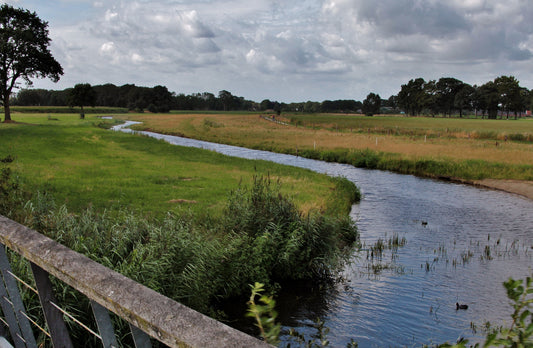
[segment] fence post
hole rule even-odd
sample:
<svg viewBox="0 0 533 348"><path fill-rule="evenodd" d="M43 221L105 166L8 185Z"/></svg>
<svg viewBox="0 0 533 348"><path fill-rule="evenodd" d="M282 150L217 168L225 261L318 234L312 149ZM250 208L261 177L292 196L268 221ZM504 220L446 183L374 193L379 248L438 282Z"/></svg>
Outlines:
<svg viewBox="0 0 533 348"><path fill-rule="evenodd" d="M16 347L37 347L34 335L32 329L28 320L25 316L25 309L16 281L10 273L12 273L11 267L4 246L0 244L0 264L1 272L5 285L6 294L2 298L2 303L9 301L12 302L6 304L12 306L12 310L4 310L4 314L7 316L9 312L14 312L14 321L7 323L9 324L13 339Z"/></svg>
<svg viewBox="0 0 533 348"><path fill-rule="evenodd" d="M73 348L72 343L67 328L63 319L63 314L55 307L51 305L51 302L56 302L53 292L52 285L47 272L32 262L30 262L31 268L35 281L38 292L39 298L48 327L49 328L52 341L54 348Z"/></svg>
<svg viewBox="0 0 533 348"><path fill-rule="evenodd" d="M131 330L135 345L136 348L150 348L152 347L150 339L150 337L143 331L130 323L129 325Z"/></svg>
<svg viewBox="0 0 533 348"><path fill-rule="evenodd" d="M112 348L114 347L118 348L118 346L111 319L108 310L93 300L91 300L91 305L98 328L102 341L104 348Z"/></svg>
<svg viewBox="0 0 533 348"><path fill-rule="evenodd" d="M16 347L18 348L20 347L25 348L25 346L15 313L14 309L12 305L8 300L9 296L8 294L3 279L0 283L0 304L8 326L9 331ZM5 336L5 329L3 329L2 335ZM0 247L3 251L3 245Z"/></svg>

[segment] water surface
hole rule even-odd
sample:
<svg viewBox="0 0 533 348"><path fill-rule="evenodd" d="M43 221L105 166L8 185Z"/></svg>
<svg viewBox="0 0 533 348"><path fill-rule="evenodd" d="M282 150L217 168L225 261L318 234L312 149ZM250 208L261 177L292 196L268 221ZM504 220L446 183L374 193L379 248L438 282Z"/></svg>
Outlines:
<svg viewBox="0 0 533 348"><path fill-rule="evenodd" d="M352 207L351 216L357 223L364 250L353 254L352 261L342 272L343 280L331 288L312 291L302 289L280 294L278 307L285 334L282 338L287 341L286 331L292 327L307 335L315 334L314 322L319 317L329 330L328 338L332 347L345 346L352 338L362 347L404 346L411 347L434 343L454 342L462 336L475 343L485 336L482 328L487 321L494 325L509 324L511 310L502 283L510 277L522 279L532 274L533 256L533 202L516 195L458 184L381 171L360 169L349 165L330 163L292 156L242 148L147 132L139 132L177 145L197 147L215 151L228 155L252 159L260 159L305 168L335 176L343 176L354 182L363 192L363 200ZM369 249L380 239L388 242L393 235L406 240L406 244L394 251L388 249L380 259L370 257ZM456 302L469 305L468 310L456 311Z"/></svg>

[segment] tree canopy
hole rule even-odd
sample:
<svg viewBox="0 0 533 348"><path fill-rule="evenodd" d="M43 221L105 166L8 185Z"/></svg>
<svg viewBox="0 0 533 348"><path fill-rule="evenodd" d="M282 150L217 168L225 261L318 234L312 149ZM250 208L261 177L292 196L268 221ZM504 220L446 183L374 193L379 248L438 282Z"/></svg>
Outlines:
<svg viewBox="0 0 533 348"><path fill-rule="evenodd" d="M90 84L86 83L76 84L72 90L70 90L69 101L69 106L79 106L81 109L80 116L83 120L84 117L85 119L84 106L95 106L96 98L96 93Z"/></svg>
<svg viewBox="0 0 533 348"><path fill-rule="evenodd" d="M379 95L380 94L370 93L370 95L369 93L364 101L363 100L362 109L363 113L367 115L367 116L371 116L380 112L381 104L381 99Z"/></svg>
<svg viewBox="0 0 533 348"><path fill-rule="evenodd" d="M5 121L11 121L10 108L10 97L13 91L17 86L17 81L22 78L28 85L32 84L31 78L49 78L56 83L64 72L61 66L54 58L48 47L50 43L48 28L48 23L40 19L34 12L4 4L0 6L0 94L5 114Z"/></svg>
<svg viewBox="0 0 533 348"><path fill-rule="evenodd" d="M480 112L484 118L485 114L490 118L496 118L504 113L509 117L510 112L514 113L515 117L533 106L533 94L525 88L519 86L519 81L513 76L501 76L480 86L472 86L454 78L442 78L437 81L433 80L427 82L422 78L411 80L406 84L402 85L397 97L398 106L411 115L418 115L423 112L432 115L441 114L445 116L450 116L457 111L462 118L464 110Z"/></svg>

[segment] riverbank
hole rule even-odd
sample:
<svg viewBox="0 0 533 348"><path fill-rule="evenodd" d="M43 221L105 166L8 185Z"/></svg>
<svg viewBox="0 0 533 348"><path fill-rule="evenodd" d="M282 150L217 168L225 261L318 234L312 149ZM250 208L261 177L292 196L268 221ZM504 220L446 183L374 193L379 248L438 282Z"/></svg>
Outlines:
<svg viewBox="0 0 533 348"><path fill-rule="evenodd" d="M533 133L533 121L449 120L425 118L379 117L372 118L348 115L307 116L313 122L311 126L280 124L265 121L256 114L247 115L226 113L220 114L189 114L162 115L132 114L117 117L144 122L135 129L182 136L213 142L294 155L327 161L351 164L357 167L386 170L404 174L446 179L509 192L533 199L531 190L533 174L533 144L528 141L501 141L502 134Z"/></svg>
<svg viewBox="0 0 533 348"><path fill-rule="evenodd" d="M0 124L0 192L0 214L16 220L89 257L167 296L204 313L220 316L217 306L220 301L235 297L244 304L249 295L249 284L260 282L271 288L282 281L311 280L315 283L332 278L337 269L345 262L358 238L356 225L349 215L351 207L361 197L355 184L343 178L333 177L307 169L264 161L239 158L197 148L177 147L150 137L129 135L107 129L114 120L101 120L89 116L82 120L78 115L55 115L49 118L42 115L25 115L17 117L17 123ZM75 307L74 313L91 313L85 308Z"/></svg>
<svg viewBox="0 0 533 348"><path fill-rule="evenodd" d="M14 123L2 123L0 127L0 159L9 156L13 157L12 169L30 191L52 193L58 205L66 204L70 211L80 212L90 206L97 210L115 211L126 208L151 216L163 216L168 212L180 215L184 213L215 215L220 214L229 193L242 185L249 185L254 176L266 176L282 184L282 193L292 197L301 211L328 211L332 214L341 210L346 214L352 202L337 189L335 181L326 176L307 171L269 163L230 158L213 153L194 149L183 149L177 152L174 146L145 137L134 137L100 128L113 121L100 119L89 115L82 121L77 114L18 114Z"/></svg>
<svg viewBox="0 0 533 348"><path fill-rule="evenodd" d="M472 182L466 182L471 183L477 186L498 190L519 195L527 198L533 201L533 181L507 180L484 179L482 180L476 180Z"/></svg>
<svg viewBox="0 0 533 348"><path fill-rule="evenodd" d="M309 324L311 318L320 318L329 331L328 339L332 346L345 346L350 338L356 340L360 346L421 346L433 342L451 341L460 336L477 343L483 337L475 330L484 323L498 325L508 317L504 290L500 283L511 277L522 278L527 273L531 264L531 237L528 233L532 217L525 212L531 211L532 201L490 190L476 189L472 186L447 183L442 180L454 181L453 176L441 177L441 181L424 179L411 175L400 175L387 171L362 170L353 166L309 160L305 158L247 149L152 133L144 133L177 145L198 146L230 156L242 156L246 158L259 158L273 162L298 166L346 178L361 187L366 197L351 211L361 233L361 243L371 250L378 245L389 245L390 252L359 254L343 271L343 282L318 292L306 287L301 292L290 289L287 294L279 295L279 317L285 332L293 328L306 335L317 334ZM456 312L456 301L469 304L468 312ZM395 238L402 241L401 251L391 244ZM282 336L282 342L290 342L288 336ZM244 323L242 328L248 330L248 326Z"/></svg>

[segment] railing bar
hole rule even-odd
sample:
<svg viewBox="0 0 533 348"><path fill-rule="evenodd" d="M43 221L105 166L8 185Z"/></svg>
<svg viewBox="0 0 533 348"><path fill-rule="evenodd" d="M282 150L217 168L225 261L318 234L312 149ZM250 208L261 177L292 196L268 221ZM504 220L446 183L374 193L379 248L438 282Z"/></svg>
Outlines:
<svg viewBox="0 0 533 348"><path fill-rule="evenodd" d="M49 337L51 338L51 335L43 328L39 325L33 320L25 313L24 312L20 312L21 314L27 318L30 322L44 333Z"/></svg>
<svg viewBox="0 0 533 348"><path fill-rule="evenodd" d="M38 295L38 291L35 289L30 285L25 282L25 281L18 277L10 271L9 270L6 272L18 281L24 285L29 289L31 290Z"/></svg>
<svg viewBox="0 0 533 348"><path fill-rule="evenodd" d="M19 313L25 311L25 309L17 282L11 277L7 276L7 272L12 270L5 248L0 247L0 261L2 276L3 276L7 295L13 304L13 309L15 313L21 333L24 336L26 347L38 347L34 337L32 328L28 320Z"/></svg>
<svg viewBox="0 0 533 348"><path fill-rule="evenodd" d="M88 327L80 321L64 310L56 304L50 301L49 303L60 311L65 315L68 317L83 328L85 329L95 336L101 340L102 339L100 335Z"/></svg>
<svg viewBox="0 0 533 348"><path fill-rule="evenodd" d="M129 325L134 341L135 347L138 348L150 348L152 347L149 335L148 335L143 331L134 325L130 323Z"/></svg>
<svg viewBox="0 0 533 348"><path fill-rule="evenodd" d="M38 295L48 329L51 336L52 343L54 347L72 348L73 346L68 331L68 329L64 321L64 316L61 311L51 305L50 302L55 301L54 290L48 272L43 269L34 263L30 261L31 270L35 281L36 287L38 291Z"/></svg>
<svg viewBox="0 0 533 348"><path fill-rule="evenodd" d="M6 297L7 291L4 285L3 276L0 282L0 292L2 295L0 303L4 315L6 320L9 331L12 337L16 348L25 348L26 345L25 342L19 339L21 333L13 306L12 302ZM11 323L11 325L8 324Z"/></svg>
<svg viewBox="0 0 533 348"><path fill-rule="evenodd" d="M91 305L98 329L102 338L102 342L105 347L114 347L118 346L114 330L108 309L104 307L95 301L91 299Z"/></svg>
<svg viewBox="0 0 533 348"><path fill-rule="evenodd" d="M12 306L13 306L13 302L8 298L6 296L2 296L2 298Z"/></svg>
<svg viewBox="0 0 533 348"><path fill-rule="evenodd" d="M8 325L7 321L5 321L0 315L0 321L8 327L9 327L9 323Z"/></svg>
<svg viewBox="0 0 533 348"><path fill-rule="evenodd" d="M23 338L19 333L16 333L17 337L25 344L27 343L25 339L24 340L24 336Z"/></svg>
<svg viewBox="0 0 533 348"><path fill-rule="evenodd" d="M19 313L25 317L27 319L35 326L48 336L51 337L49 333L44 329L40 326L33 320L24 312L22 311L17 312ZM8 328L9 326L9 324L1 317L0 316L0 321L6 325ZM4 296L2 296L2 298L12 305L14 304L9 300L9 299ZM26 341L18 334L16 335L24 341L24 344Z"/></svg>
<svg viewBox="0 0 533 348"><path fill-rule="evenodd" d="M213 342L222 347L265 347L269 345L252 337L230 328L144 286L70 249L35 231L0 215L0 243L8 246L13 251L58 279L78 290L90 300L99 303L108 310L123 318L130 323L142 328L150 336L171 347L184 346L208 346ZM102 338L99 334L90 329L70 314L47 301L46 305L72 321L85 329L95 337ZM21 286L10 276L4 275L5 269L10 268L8 261L8 267L0 267L6 285L7 295L18 306L18 297L11 294L11 283L15 284L14 288L18 290ZM13 312L24 320L8 321L12 327L25 320L29 327L29 321L17 311L25 309L16 308ZM12 335L17 348L24 347L19 335ZM0 297L0 304L7 309L12 306ZM35 337L23 335L27 346ZM5 251L0 246L0 262ZM36 282L40 298L41 296L41 286ZM49 333L54 337L56 336L48 324ZM12 293L20 295L18 291ZM2 288L0 279L0 292Z"/></svg>

